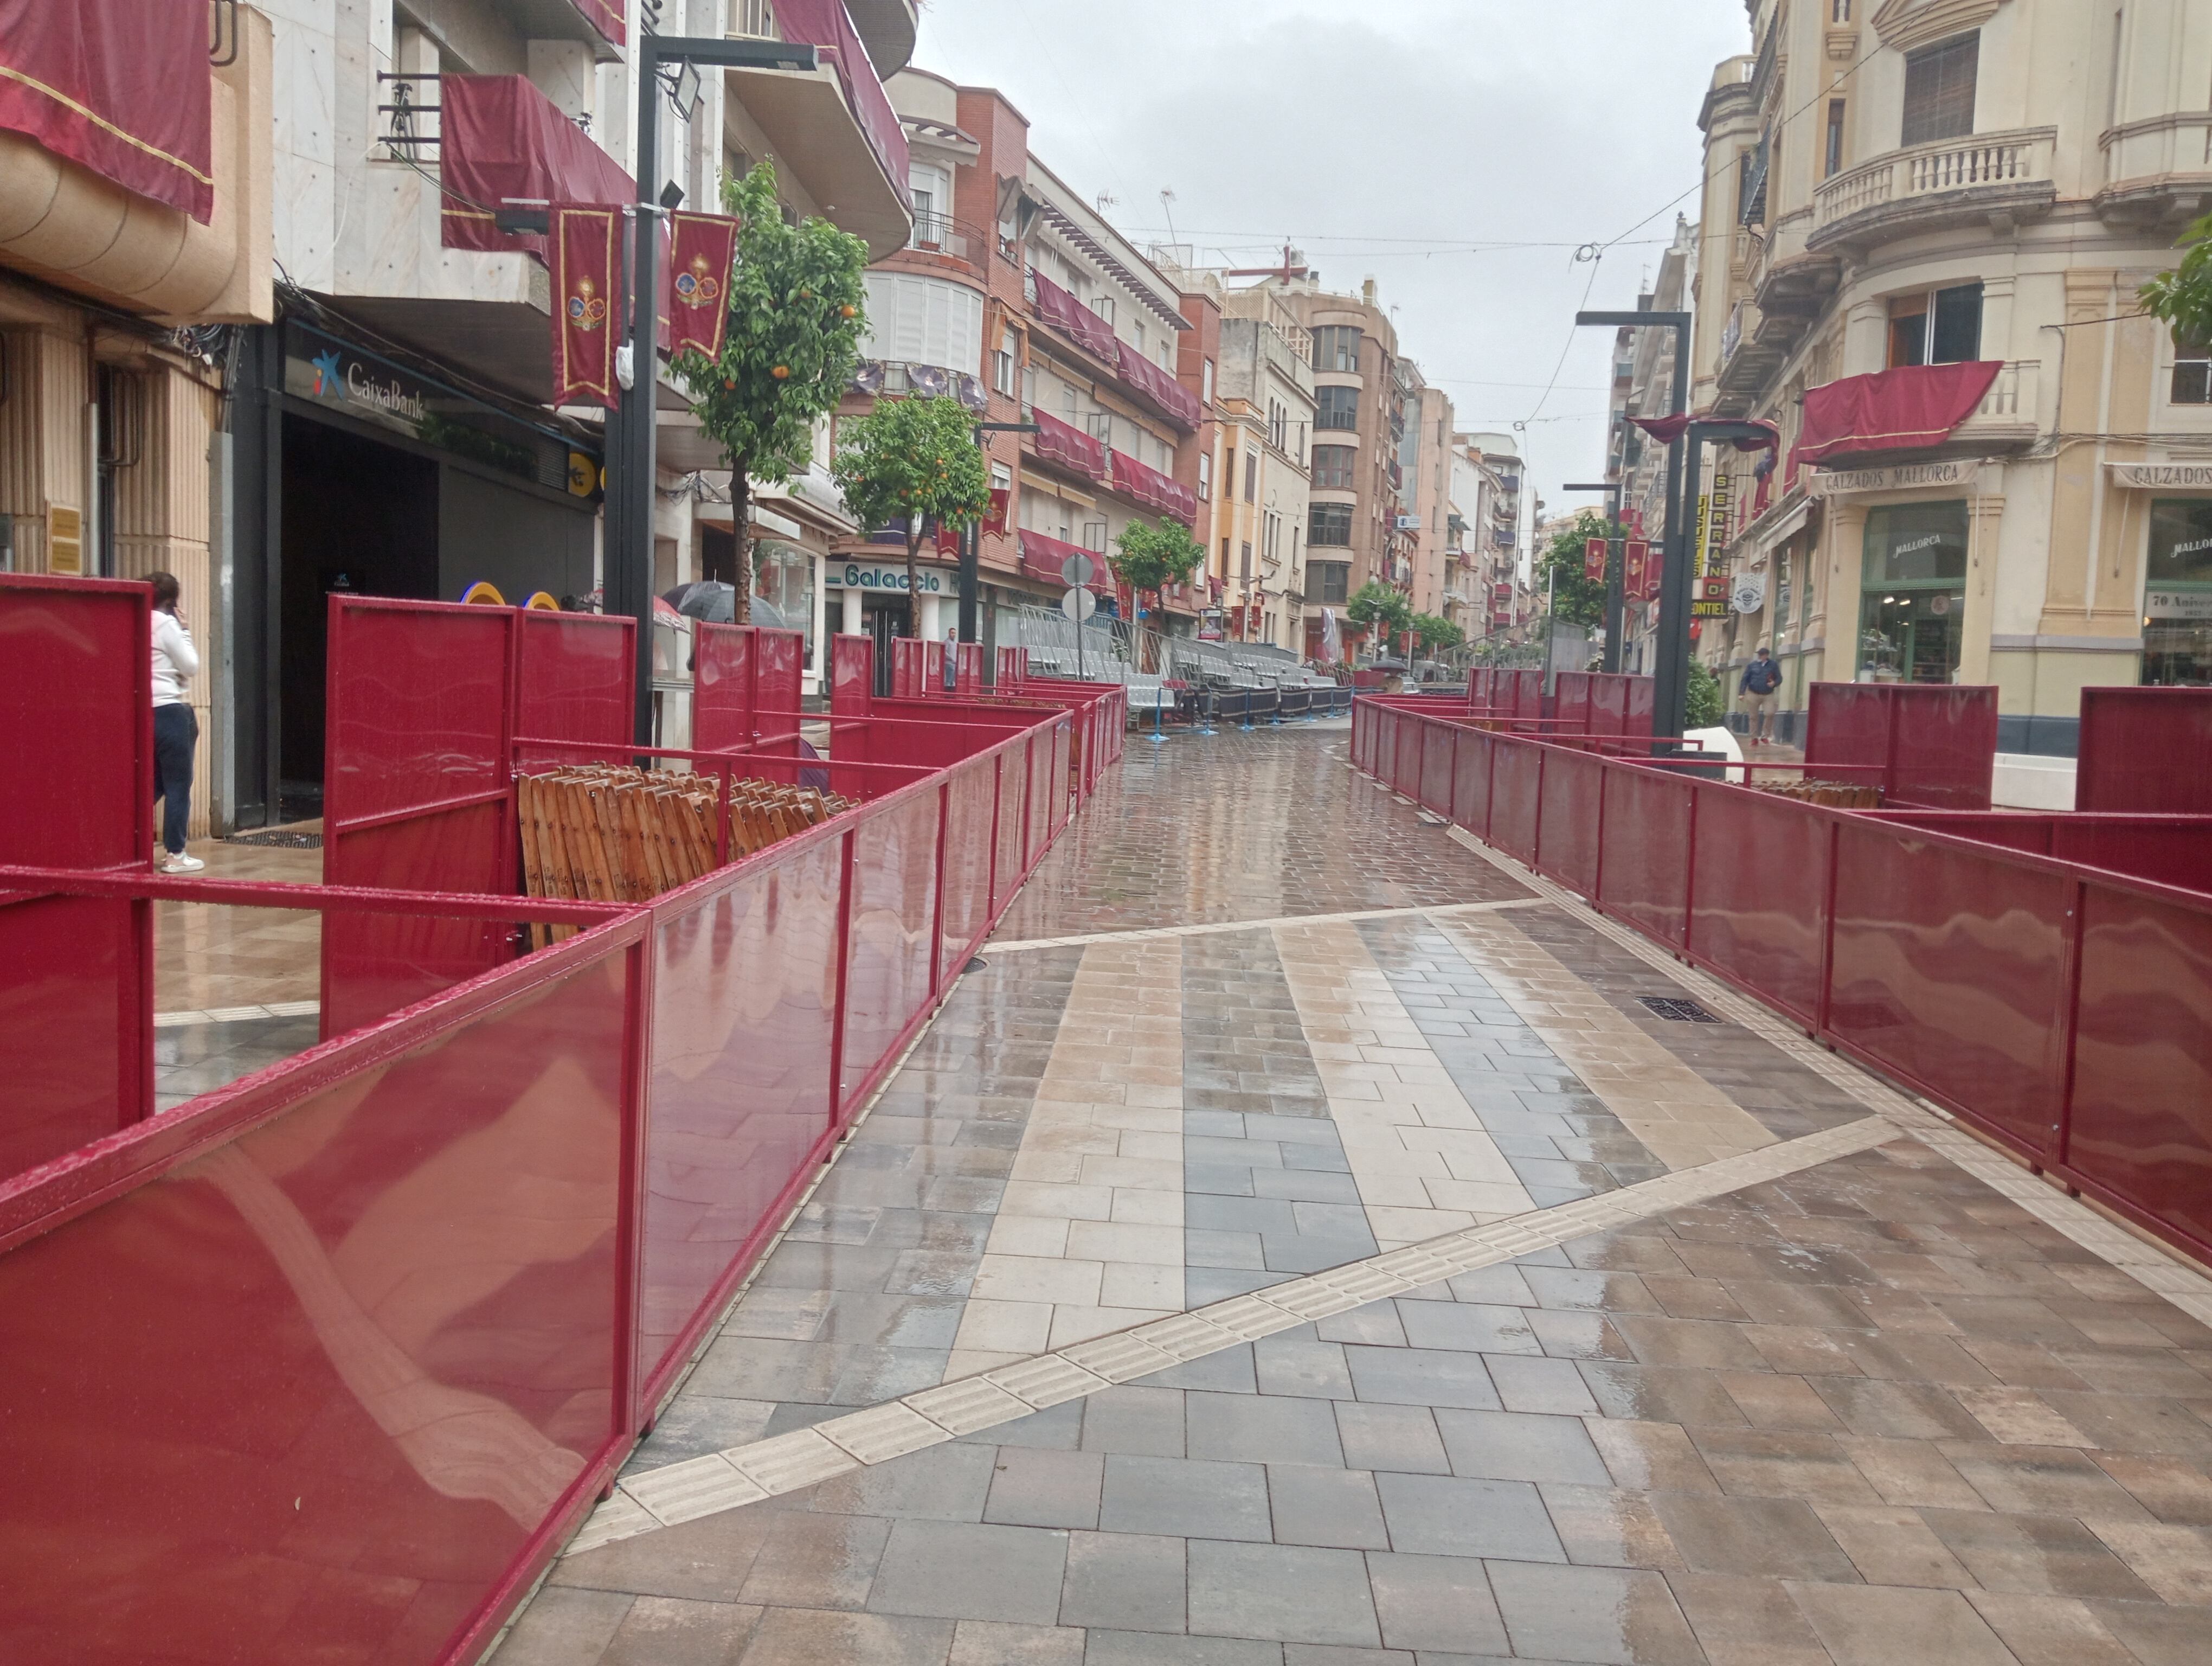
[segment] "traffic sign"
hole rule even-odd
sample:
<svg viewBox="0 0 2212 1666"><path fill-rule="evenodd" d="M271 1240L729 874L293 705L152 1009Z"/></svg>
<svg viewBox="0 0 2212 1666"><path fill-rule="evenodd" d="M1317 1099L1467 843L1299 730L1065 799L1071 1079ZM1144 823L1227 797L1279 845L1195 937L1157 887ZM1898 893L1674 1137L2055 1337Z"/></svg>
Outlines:
<svg viewBox="0 0 2212 1666"><path fill-rule="evenodd" d="M1097 604L1096 596L1087 589L1072 587L1064 595L1060 605L1061 611L1072 620L1079 623L1095 614Z"/></svg>
<svg viewBox="0 0 2212 1666"><path fill-rule="evenodd" d="M1065 558L1060 569L1060 575L1066 585L1074 587L1088 586L1097 573L1097 565L1087 555L1075 554Z"/></svg>

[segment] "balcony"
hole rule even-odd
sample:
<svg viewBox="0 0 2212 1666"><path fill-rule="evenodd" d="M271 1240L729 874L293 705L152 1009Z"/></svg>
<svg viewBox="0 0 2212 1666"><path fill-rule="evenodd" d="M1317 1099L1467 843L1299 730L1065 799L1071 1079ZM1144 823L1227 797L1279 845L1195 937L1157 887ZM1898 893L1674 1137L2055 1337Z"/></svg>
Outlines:
<svg viewBox="0 0 2212 1666"><path fill-rule="evenodd" d="M1978 410L1954 429L1952 441L1962 448L1978 453L2024 449L2036 443L2039 433L2040 361L2007 361Z"/></svg>
<svg viewBox="0 0 2212 1666"><path fill-rule="evenodd" d="M1036 318L1052 326L1104 365L1118 369L1118 344L1111 325L1100 315L1084 304L1073 293L1032 271L1026 275L1025 293Z"/></svg>
<svg viewBox="0 0 2212 1666"><path fill-rule="evenodd" d="M1039 461L1048 464L1091 483L1102 482L1107 475L1109 447L1092 435L1043 411L1024 407L1024 416L1036 424L1037 433L1023 436L1024 449Z"/></svg>
<svg viewBox="0 0 2212 1666"><path fill-rule="evenodd" d="M1195 494L1166 475L1121 452L1109 450L1111 489L1141 506L1188 526L1195 521Z"/></svg>
<svg viewBox="0 0 2212 1666"><path fill-rule="evenodd" d="M914 217L914 228L906 246L908 251L935 255L974 268L980 264L981 253L986 246L984 235L978 228L935 211L918 211Z"/></svg>
<svg viewBox="0 0 2212 1666"><path fill-rule="evenodd" d="M2051 210L2057 193L2053 175L2054 127L1976 135L1895 151L1838 176L1817 188L1814 228L1806 242L1808 249L1861 252L1900 237L1958 226L1982 225L2002 237L2021 221L2039 217Z"/></svg>
<svg viewBox="0 0 2212 1666"><path fill-rule="evenodd" d="M744 0L732 12L732 38L771 39L817 47L821 60L814 71L748 67L723 70L728 98L757 125L768 139L780 167L792 175L836 225L866 240L877 259L908 245L913 228L907 139L842 0ZM732 132L738 149L752 148Z"/></svg>
<svg viewBox="0 0 2212 1666"><path fill-rule="evenodd" d="M2093 199L2097 211L2107 222L2132 228L2151 227L2202 213L2208 195L2212 195L2212 111L2180 112L2124 124L2100 135L2106 183Z"/></svg>

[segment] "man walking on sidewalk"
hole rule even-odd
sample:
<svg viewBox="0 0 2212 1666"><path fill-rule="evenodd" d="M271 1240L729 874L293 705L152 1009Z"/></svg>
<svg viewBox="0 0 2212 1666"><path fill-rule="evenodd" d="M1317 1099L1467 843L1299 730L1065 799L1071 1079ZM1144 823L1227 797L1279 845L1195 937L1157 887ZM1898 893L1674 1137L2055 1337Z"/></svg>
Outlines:
<svg viewBox="0 0 2212 1666"><path fill-rule="evenodd" d="M1779 666L1771 660L1768 648L1763 645L1757 649L1754 659L1747 666L1739 686L1751 727L1750 742L1755 745L1766 744L1776 694L1782 679Z"/></svg>
<svg viewBox="0 0 2212 1666"><path fill-rule="evenodd" d="M159 570L148 576L153 591L152 683L154 740L154 796L163 804L161 873L183 873L203 870L205 863L185 854L185 839L198 728L196 717L185 698L183 686L199 671L199 659L180 611L180 584L173 574Z"/></svg>

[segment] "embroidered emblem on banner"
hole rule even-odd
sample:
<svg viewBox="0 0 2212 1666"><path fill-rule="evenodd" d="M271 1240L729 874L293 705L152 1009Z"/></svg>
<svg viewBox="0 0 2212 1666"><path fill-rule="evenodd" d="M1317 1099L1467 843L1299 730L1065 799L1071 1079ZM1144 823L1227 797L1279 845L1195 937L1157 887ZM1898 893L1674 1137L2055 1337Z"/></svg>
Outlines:
<svg viewBox="0 0 2212 1666"><path fill-rule="evenodd" d="M705 255L695 255L689 268L676 277L675 286L678 303L694 307L712 306L720 301L723 292L723 283L711 272Z"/></svg>
<svg viewBox="0 0 2212 1666"><path fill-rule="evenodd" d="M568 309L569 319L574 327L586 331L593 331L604 326L608 307L605 299L597 294L596 286L589 277L579 278L575 290L568 296Z"/></svg>

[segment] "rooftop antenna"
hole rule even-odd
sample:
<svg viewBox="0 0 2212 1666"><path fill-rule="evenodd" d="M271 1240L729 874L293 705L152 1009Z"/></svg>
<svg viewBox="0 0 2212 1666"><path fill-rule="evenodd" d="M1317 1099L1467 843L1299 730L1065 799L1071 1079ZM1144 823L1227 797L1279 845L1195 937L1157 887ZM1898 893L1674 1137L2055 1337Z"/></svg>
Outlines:
<svg viewBox="0 0 2212 1666"><path fill-rule="evenodd" d="M1170 244L1178 244L1180 240L1172 219L1171 204L1176 200L1176 194L1171 188L1163 188L1158 193L1170 234Z"/></svg>
<svg viewBox="0 0 2212 1666"><path fill-rule="evenodd" d="M1118 198L1108 192L1101 191L1094 199L1096 210L1103 217L1108 210L1118 204Z"/></svg>

